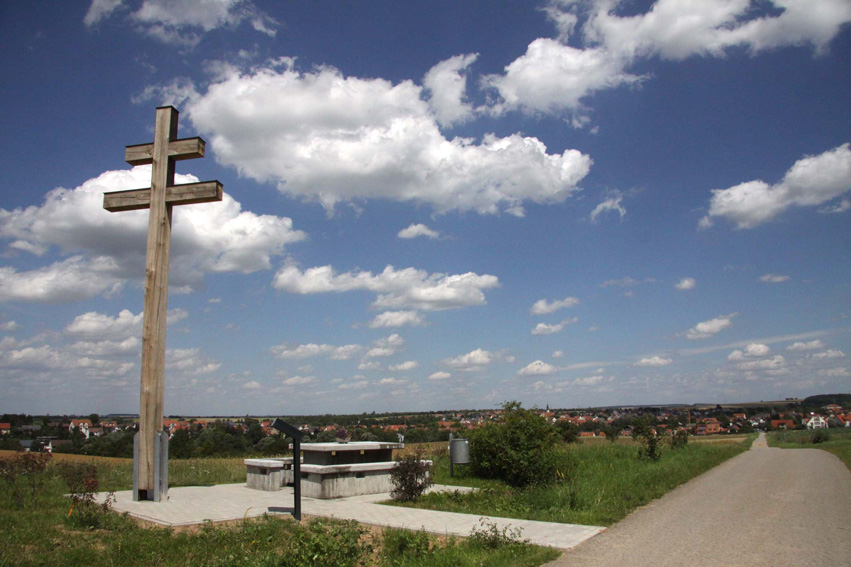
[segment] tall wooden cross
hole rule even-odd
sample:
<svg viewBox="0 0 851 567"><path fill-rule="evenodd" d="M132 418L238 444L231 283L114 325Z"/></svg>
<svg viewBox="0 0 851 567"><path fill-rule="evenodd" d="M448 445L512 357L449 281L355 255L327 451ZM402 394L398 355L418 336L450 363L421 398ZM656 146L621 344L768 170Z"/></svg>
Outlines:
<svg viewBox="0 0 851 567"><path fill-rule="evenodd" d="M202 203L222 200L222 184L216 181L174 185L175 161L204 157L205 143L200 137L177 139L178 112L173 106L157 107L156 114L154 143L126 146L125 159L131 165L152 164L151 188L104 193L104 208L111 212L150 208L147 241L145 297L144 302L139 431L134 441L134 500L147 500L160 501L166 497L168 488L168 435L163 429L165 347L168 279L172 213L174 205Z"/></svg>

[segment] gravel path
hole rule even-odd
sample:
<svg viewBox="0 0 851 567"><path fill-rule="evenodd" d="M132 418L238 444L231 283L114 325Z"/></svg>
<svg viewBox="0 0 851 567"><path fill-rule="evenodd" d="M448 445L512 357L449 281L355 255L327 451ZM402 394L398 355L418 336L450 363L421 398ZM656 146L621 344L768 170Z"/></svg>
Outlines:
<svg viewBox="0 0 851 567"><path fill-rule="evenodd" d="M634 513L607 531L574 548L550 565L554 567L583 566L675 567L770 566L851 566L851 472L835 455L816 449L769 449L762 433L751 449L678 488Z"/></svg>

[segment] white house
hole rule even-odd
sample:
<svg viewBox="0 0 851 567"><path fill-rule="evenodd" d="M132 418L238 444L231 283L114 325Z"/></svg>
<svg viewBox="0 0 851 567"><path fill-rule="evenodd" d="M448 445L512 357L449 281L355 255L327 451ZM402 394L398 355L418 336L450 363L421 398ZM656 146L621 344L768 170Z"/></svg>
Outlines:
<svg viewBox="0 0 851 567"><path fill-rule="evenodd" d="M828 428L828 424L826 420L821 416L813 415L805 422L805 426L809 429L815 429Z"/></svg>

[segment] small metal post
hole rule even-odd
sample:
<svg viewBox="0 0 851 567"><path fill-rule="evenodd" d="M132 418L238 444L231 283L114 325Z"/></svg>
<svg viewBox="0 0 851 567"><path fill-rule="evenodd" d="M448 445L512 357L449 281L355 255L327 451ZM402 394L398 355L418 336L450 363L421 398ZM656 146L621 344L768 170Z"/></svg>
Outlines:
<svg viewBox="0 0 851 567"><path fill-rule="evenodd" d="M453 461L453 445L452 441L453 439L453 435L450 431L449 438L449 464L450 478L454 478Z"/></svg>
<svg viewBox="0 0 851 567"><path fill-rule="evenodd" d="M297 521L301 521L301 492L300 441L296 436L294 439L293 469L294 489L294 516Z"/></svg>

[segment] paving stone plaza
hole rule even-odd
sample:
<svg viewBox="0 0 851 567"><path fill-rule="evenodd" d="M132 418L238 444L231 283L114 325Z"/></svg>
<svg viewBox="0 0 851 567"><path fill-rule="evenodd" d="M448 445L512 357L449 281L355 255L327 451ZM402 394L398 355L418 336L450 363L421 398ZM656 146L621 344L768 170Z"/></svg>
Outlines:
<svg viewBox="0 0 851 567"><path fill-rule="evenodd" d="M294 506L292 486L273 492L250 489L244 483L222 485L169 488L167 499L157 503L148 501L133 501L132 491L115 492L116 501L113 507L117 512L126 512L133 517L165 526L184 526L208 522L221 522L257 517L267 514L291 514ZM302 498L302 512L307 516L317 516L357 521L366 524L415 530L421 530L440 535L468 536L472 530L481 527L482 516L390 506L378 503L390 499L390 495L386 493L330 499ZM501 528L509 526L523 530L521 536L534 544L568 550L604 530L600 527L490 517L485 520ZM470 490L459 487L433 486L431 490Z"/></svg>

